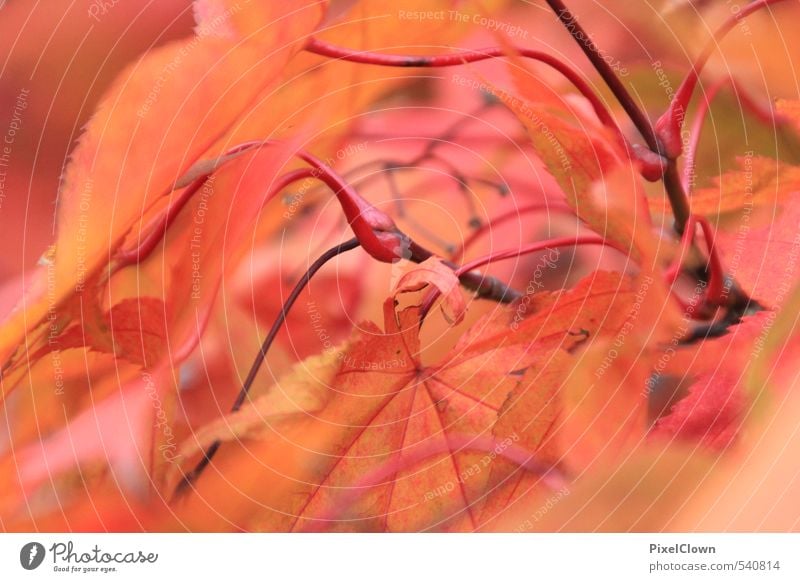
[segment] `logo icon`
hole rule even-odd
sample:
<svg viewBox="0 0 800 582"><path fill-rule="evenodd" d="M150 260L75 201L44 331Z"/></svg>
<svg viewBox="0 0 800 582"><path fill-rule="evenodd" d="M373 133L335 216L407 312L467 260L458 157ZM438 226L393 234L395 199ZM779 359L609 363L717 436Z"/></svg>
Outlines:
<svg viewBox="0 0 800 582"><path fill-rule="evenodd" d="M40 566L45 557L45 549L43 545L37 542L30 542L23 546L20 552L20 562L23 568L27 570L33 570Z"/></svg>

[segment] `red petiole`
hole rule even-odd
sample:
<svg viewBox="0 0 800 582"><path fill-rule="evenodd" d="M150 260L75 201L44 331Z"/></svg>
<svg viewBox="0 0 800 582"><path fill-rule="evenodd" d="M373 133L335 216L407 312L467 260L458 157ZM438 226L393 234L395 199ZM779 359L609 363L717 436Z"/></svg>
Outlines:
<svg viewBox="0 0 800 582"><path fill-rule="evenodd" d="M687 193L691 193L694 188L696 159L703 126L710 110L711 105L722 89L730 85L734 94L744 107L750 111L762 123L776 126L784 122L784 117L774 111L771 107L765 106L757 102L745 91L740 87L732 77L727 77L715 82L704 95L695 114L690 132L691 137L684 155L683 187Z"/></svg>
<svg viewBox="0 0 800 582"><path fill-rule="evenodd" d="M337 46L316 38L310 38L304 49L322 56L364 64L393 67L406 67L439 68L458 66L481 61L509 56L506 50L500 47L461 51L454 53L429 56L401 55L379 53L367 51L352 51L346 48ZM542 62L562 74L590 103L598 118L605 125L616 132L620 131L613 117L597 95L579 73L557 58L545 52L514 46L514 51L522 57Z"/></svg>
<svg viewBox="0 0 800 582"><path fill-rule="evenodd" d="M786 0L758 0L746 5L727 19L717 30L696 59L690 71L677 90L667 110L656 122L656 131L664 146L664 155L671 159L677 159L682 153L682 140L681 131L690 100L699 81L700 75L704 67L723 39L740 21L755 12Z"/></svg>
<svg viewBox="0 0 800 582"><path fill-rule="evenodd" d="M429 56L402 55L379 53L368 51L355 51L328 43L316 38L311 38L305 46L305 50L319 55L351 62L381 66L438 68L449 67L509 56L508 51L500 47L492 47L474 50L466 50L454 53ZM640 155L641 149L633 148L602 101L587 82L573 69L562 61L548 53L522 47L513 47L514 53L522 57L542 62L562 74L590 103L599 120L615 134L623 147L641 163L643 175L648 179L657 180L663 173L662 161L650 155ZM643 135L652 151L658 151L649 121L643 126L636 125L641 132L644 127L648 128ZM643 116L637 106L636 111Z"/></svg>
<svg viewBox="0 0 800 582"><path fill-rule="evenodd" d="M590 245L596 245L615 246L609 240L597 235L583 235L575 237L561 237L553 239L531 243L515 248L498 251L494 252L473 260L461 266L455 271L457 276L464 274L496 261L504 260L518 257L555 248L570 247Z"/></svg>
<svg viewBox="0 0 800 582"><path fill-rule="evenodd" d="M488 231L524 214L542 211L547 213L554 212L575 217L573 210L566 206L536 202L513 209L494 217L474 231L462 243L462 244L451 253L450 258L452 261L459 262L463 259L464 254L469 247L473 245L476 241Z"/></svg>
<svg viewBox="0 0 800 582"><path fill-rule="evenodd" d="M460 278L488 264L499 261L518 257L555 248L572 247L587 245L596 245L615 246L611 242L598 235L582 235L575 237L563 237L526 244L516 248L506 249L488 254L453 269L456 276ZM422 318L426 315L440 294L437 288L429 292L424 301L421 310Z"/></svg>
<svg viewBox="0 0 800 582"><path fill-rule="evenodd" d="M700 226L708 253L708 287L706 293L705 303L710 307L718 307L724 305L725 301L724 294L724 271L715 245L713 228L705 217L695 215L691 215L687 221L686 228L682 237L679 257L674 264L667 269L666 280L668 284L674 284L681 272L681 259L688 255L693 245L696 234L697 226Z"/></svg>
<svg viewBox="0 0 800 582"><path fill-rule="evenodd" d="M254 147L260 143L251 141L239 144L228 150L219 156L216 161L198 175L188 178L189 183L179 195L175 201L170 200L167 209L142 229L145 234L141 237L136 247L128 250L118 249L114 257L115 261L112 273L127 266L139 263L151 254L165 236L166 232L188 202L204 185L217 167L241 153ZM188 177L183 177L184 182ZM179 180L178 185L182 184Z"/></svg>
<svg viewBox="0 0 800 582"><path fill-rule="evenodd" d="M313 178L318 179L328 186L335 194L354 233L365 250L374 258L383 262L391 262L402 257L402 247L407 245L406 237L399 231L391 218L367 202L329 166L311 154L301 150L295 155L308 164L310 168L296 170L278 178L266 200L271 199L275 194L287 186L301 179ZM155 222L134 250L119 250L115 257L119 264L117 268L142 261L153 251L184 206L209 178L220 165L215 163L208 172L196 178ZM231 159L231 151L238 155L260 147L276 145L280 142L270 140L262 142L251 142L237 146L217 159Z"/></svg>

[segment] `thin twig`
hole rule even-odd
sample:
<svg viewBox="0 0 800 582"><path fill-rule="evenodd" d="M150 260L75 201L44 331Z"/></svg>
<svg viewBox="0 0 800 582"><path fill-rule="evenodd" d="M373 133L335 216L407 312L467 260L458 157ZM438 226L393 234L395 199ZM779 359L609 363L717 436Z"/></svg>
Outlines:
<svg viewBox="0 0 800 582"><path fill-rule="evenodd" d="M237 412L245 401L270 348L285 320L291 308L314 275L328 262L334 258L361 245L356 237L331 248L314 261L292 290L273 324L252 364L248 374L230 410L231 414ZM179 496L196 481L214 457L221 445L221 441L217 439L205 451L203 457L192 470L185 474L183 478L176 488L174 498Z"/></svg>

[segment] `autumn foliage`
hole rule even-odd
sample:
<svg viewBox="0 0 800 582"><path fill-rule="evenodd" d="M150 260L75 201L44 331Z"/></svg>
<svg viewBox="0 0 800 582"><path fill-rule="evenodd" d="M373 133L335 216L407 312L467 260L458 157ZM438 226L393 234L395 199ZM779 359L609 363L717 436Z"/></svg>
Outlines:
<svg viewBox="0 0 800 582"><path fill-rule="evenodd" d="M800 305L800 103L794 74L800 43L781 34L800 12L796 0L728 3L665 1L659 8L628 2L495 1L309 2L194 0L194 31L149 48L114 77L68 155L57 193L54 234L36 265L9 282L0 297L5 315L1 329L0 523L4 530L107 531L527 531L798 530L800 519L796 319Z"/></svg>

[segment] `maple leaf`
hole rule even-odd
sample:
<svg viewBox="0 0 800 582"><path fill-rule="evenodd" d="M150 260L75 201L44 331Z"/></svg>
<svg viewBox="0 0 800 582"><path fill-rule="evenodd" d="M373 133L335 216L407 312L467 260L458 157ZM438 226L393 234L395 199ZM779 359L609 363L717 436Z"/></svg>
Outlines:
<svg viewBox="0 0 800 582"><path fill-rule="evenodd" d="M263 201L261 194L292 150L260 152L237 159L212 157L230 141L252 131L258 138L275 133L282 107L287 113L295 109L297 89L279 88L280 99L269 99L269 111L260 111L257 96L274 90L282 74L289 78L319 63L320 57L305 55L294 66L287 66L305 34L318 23L322 4L287 11L268 2L245 7L225 2L204 2L197 6L198 26L195 38L151 52L124 74L106 98L80 142L66 174L60 214L59 238L51 251L23 311L16 312L6 324L3 383L4 395L26 377L22 359L5 360L14 350L19 356L18 333L33 339L31 366L50 352L85 348L113 354L148 368L162 360L170 344L171 363L178 364L194 349L211 313L225 264L235 264L248 231L255 228ZM141 240L147 219L162 212L172 187L184 188L193 178L213 169L215 190L197 194L178 216L160 249L168 271L160 273L147 262L134 275L113 272L113 252L121 243ZM330 63L324 75L301 75L301 93L326 90L346 69L358 73L349 77L371 78L362 68L345 63ZM363 107L383 89L368 90L336 92L341 107L319 104L334 124L334 113L346 119L359 107ZM334 38L366 38L362 26L354 37L346 24L327 34ZM164 298L140 296L143 275L146 286L164 291ZM186 110L205 109L210 113L200 125ZM120 202L111 204L96 196L98 191L121 195ZM112 308L101 309L99 299L107 285ZM258 123L239 124L249 105L255 106L249 113ZM186 245L202 224L202 243ZM36 319L46 305L51 316L37 326ZM231 208L235 208L247 219L231 222ZM113 277L108 281L104 260L110 257ZM267 59L261 57L272 44L280 47ZM63 430L81 431L80 418ZM108 225L109 229L83 229L89 223ZM152 143L159 143L163 155L153 156ZM146 186L140 179L144 167L150 170ZM102 405L114 409L116 401L110 396ZM202 263L202 277L191 270ZM59 468L75 466L75 458ZM194 305L185 298L203 298ZM359 5L358 12L371 13ZM119 171L120 157L126 162Z"/></svg>
<svg viewBox="0 0 800 582"><path fill-rule="evenodd" d="M66 329L55 338L51 338L59 350L87 347L96 351L111 353L146 368L157 363L161 359L167 344L167 331L165 325L165 303L156 297L143 297L128 298L114 305L99 319L85 318L81 325L74 325ZM54 349L52 344L41 348L30 356L30 363L34 363Z"/></svg>
<svg viewBox="0 0 800 582"><path fill-rule="evenodd" d="M723 449L731 445L738 435L744 412L746 401L733 372L723 371L715 374L698 377L689 389L689 394L675 405L668 415L658 419L651 435L655 438L679 438L717 449Z"/></svg>
<svg viewBox="0 0 800 582"><path fill-rule="evenodd" d="M565 101L544 100L547 93L541 90L541 85L531 74L523 75L513 68L517 96L501 89L495 89L499 97L517 116L527 130L532 144L550 172L558 181L570 205L580 212L580 203L592 185L611 169L619 165L622 158L621 153L608 132L580 111L569 107ZM579 115L581 126L570 121Z"/></svg>
<svg viewBox="0 0 800 582"><path fill-rule="evenodd" d="M506 513L492 528L498 531L582 532L796 531L800 512L796 492L795 467L791 460L800 446L796 428L796 418L800 401L789 389L785 398L773 403L757 425L748 419L746 426L753 437L726 451L724 455L712 454L688 441L651 441L636 448L620 462L609 464L558 493L541 492L522 499L514 510ZM782 492L776 499L775 491Z"/></svg>
<svg viewBox="0 0 800 582"><path fill-rule="evenodd" d="M773 494L792 479L797 341L797 168L779 145L745 158L690 200L679 174L682 152L675 104L686 110L706 58L702 56L655 127L646 112L663 92L620 80L575 20L546 53L512 43L506 34L454 21L451 0L403 0L396 15L379 3L197 0L195 34L146 53L116 80L72 152L59 196L57 237L37 268L10 286L27 290L4 324L0 352L4 437L0 442L0 514L5 528L314 531L627 530L797 526L797 503L757 500L740 512L763 477ZM618 111L563 57L583 51L622 108ZM800 127L797 101L781 101L758 121ZM575 244L571 257L555 259L542 287L532 255ZM326 330L290 305L311 277L302 299L317 297ZM434 69L467 65L479 83L460 77L443 84ZM291 176L321 177L312 156L327 160L324 188L300 186ZM494 13L504 2L458 3L460 14ZM315 272L329 257L359 245L336 272ZM469 300L460 284L481 279L484 266L495 276ZM498 11L498 22L518 17L540 32L542 18ZM530 58L549 65L560 77L537 76L527 66ZM333 188L350 224L325 210ZM602 32L617 55L636 55L610 31ZM317 256L350 226L358 238ZM365 243L369 236L400 241L401 252ZM646 194L661 199L661 224L654 224ZM564 228L577 235L529 243L532 238ZM689 280L716 290L686 298ZM437 12L451 16L408 22L406 15ZM488 37L498 46L469 51ZM354 207L382 220L353 217ZM437 296L445 318L429 310ZM273 325L263 345L259 325ZM696 148L684 156L693 172ZM648 146L632 144L634 128ZM701 225L706 249L694 240ZM714 227L697 214L718 216Z"/></svg>
<svg viewBox="0 0 800 582"><path fill-rule="evenodd" d="M108 467L112 478L126 490L145 494L152 482L161 480L170 461L168 454L163 454L172 443L165 445L166 441L174 440L167 422L169 416L167 412L172 392L166 369L162 368L152 373L139 373L126 380L116 391L99 403L93 403L72 417L66 425L39 441L35 441L4 456L5 473L15 477L3 486L5 496L17 486L21 489L13 498L16 505L30 497L43 482L58 483L59 478L75 470L86 471L92 466Z"/></svg>
<svg viewBox="0 0 800 582"><path fill-rule="evenodd" d="M455 347L436 364L424 365L420 360L418 307L396 308L392 297L385 304L385 331L367 323L336 358L312 361L303 369L299 395L326 391L329 395L292 421L279 413L285 407L265 404L279 395L269 393L204 434L202 442L189 445L187 452L220 436L237 447L222 452L219 464L197 483L197 496L186 500L181 512L191 516L199 509L198 500L232 486L241 493L229 492L235 497L255 495L269 510L255 515L236 502L227 507L226 518L247 527L272 531L316 529L332 514L344 528L392 530L447 529L475 529L498 509L485 499L488 485L506 495L520 465L504 458L504 469L480 466L487 452L470 450L469 442L492 436L495 442L510 442L526 450L532 459L541 452L544 461L558 461L554 441L540 451L561 407L559 398L552 398L559 384L545 381L568 374L574 361L567 352L591 337L618 329L629 315L622 309L616 317L612 305L627 302L634 292L618 275L609 273L592 276L571 292L534 295L523 312L513 306L489 315L466 332ZM238 456L257 456L268 469L269 491L252 489L260 480L252 471L240 475ZM386 481L362 487L343 515L339 508L344 495L364 477L377 471ZM294 384L287 380L271 388L292 398ZM544 401L549 403L532 424L526 413ZM386 464L400 468L394 473L379 473ZM417 458L417 464L405 468L404 458ZM532 474L528 489L542 475ZM270 408L280 417L273 425ZM447 448L458 441L460 448Z"/></svg>
<svg viewBox="0 0 800 582"><path fill-rule="evenodd" d="M50 266L47 294L27 297L25 308L6 321L0 355L6 371L9 367L8 360L28 333L29 321L41 325L49 309L57 309L86 288L91 294L100 270L134 225L170 192L181 175L203 156L211 157L221 151L218 144L249 105L278 81L281 68L299 48L299 40L316 26L322 14L319 2L301 9L282 7L274 3L252 3L240 7L219 3L229 17L219 21L236 34L216 34L213 26L189 40L168 45L150 52L125 72L110 90L73 152L59 200L58 233ZM192 111L207 112L199 124ZM261 57L272 46L272 55L268 60ZM12 382L3 384L6 391L14 387ZM153 144L159 146L154 157Z"/></svg>
<svg viewBox="0 0 800 582"><path fill-rule="evenodd" d="M797 222L800 217L800 207L797 203L797 196L792 196L781 206L782 210L772 224L762 226L751 226L749 220L743 220L737 232L721 231L716 238L716 242L732 276L743 287L750 297L765 307L775 308L780 306L794 286L798 276L792 257L796 257L798 244L796 229ZM779 256L789 260L778 259Z"/></svg>

